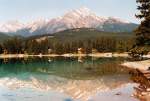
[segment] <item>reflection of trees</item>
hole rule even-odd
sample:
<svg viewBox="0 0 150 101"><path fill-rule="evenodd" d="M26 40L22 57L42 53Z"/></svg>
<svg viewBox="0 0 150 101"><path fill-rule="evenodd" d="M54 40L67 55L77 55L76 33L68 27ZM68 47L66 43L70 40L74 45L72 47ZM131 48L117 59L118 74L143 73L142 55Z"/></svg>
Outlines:
<svg viewBox="0 0 150 101"><path fill-rule="evenodd" d="M2 59L1 61L0 72L2 73L3 71L3 76L2 74L0 75L1 77L5 77L8 74L12 74L10 73L17 74L26 73L35 74L33 73L39 74L43 74L56 75L62 77L74 79L90 79L104 75L110 75L127 74L128 72L128 70L118 65L118 64L120 60L110 59L107 58L103 59L99 59L93 60L90 58L86 58L83 63L79 63L77 60L77 58L53 58L51 62L47 61L50 59L44 58L30 58L28 59L11 59L6 63L2 63Z"/></svg>

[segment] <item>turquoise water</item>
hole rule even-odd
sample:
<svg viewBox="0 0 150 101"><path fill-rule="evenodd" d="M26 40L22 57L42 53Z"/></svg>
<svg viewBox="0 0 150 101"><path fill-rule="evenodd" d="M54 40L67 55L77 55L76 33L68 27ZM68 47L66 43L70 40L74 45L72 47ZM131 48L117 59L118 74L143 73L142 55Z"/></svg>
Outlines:
<svg viewBox="0 0 150 101"><path fill-rule="evenodd" d="M104 98L107 94L112 95L111 98L116 97L117 99L125 97L125 101L138 101L130 96L130 94L132 92L132 88L135 84L130 80L129 71L125 68L120 65L118 65L127 60L123 58L95 58L89 57L67 58L63 57L47 58L36 58L8 59L0 59L0 97L1 101L77 101L87 101L85 100L94 101L99 101L100 99L103 101L110 101ZM122 92L121 96L115 96L116 92ZM119 100L113 100L116 101L121 101Z"/></svg>

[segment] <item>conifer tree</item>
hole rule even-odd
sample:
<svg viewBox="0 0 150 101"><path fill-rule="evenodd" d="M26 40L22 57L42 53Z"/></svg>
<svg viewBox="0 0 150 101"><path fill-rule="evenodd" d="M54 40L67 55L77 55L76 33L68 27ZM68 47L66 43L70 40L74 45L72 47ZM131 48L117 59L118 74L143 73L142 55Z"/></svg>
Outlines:
<svg viewBox="0 0 150 101"><path fill-rule="evenodd" d="M1 43L0 45L0 54L4 53L3 52L3 49Z"/></svg>
<svg viewBox="0 0 150 101"><path fill-rule="evenodd" d="M136 46L139 47L147 45L146 46L148 45L149 47L150 43L150 0L137 0L138 5L137 9L139 10L139 14L136 15L137 18L141 19L141 23L139 27L137 28L135 32L137 37L136 38Z"/></svg>

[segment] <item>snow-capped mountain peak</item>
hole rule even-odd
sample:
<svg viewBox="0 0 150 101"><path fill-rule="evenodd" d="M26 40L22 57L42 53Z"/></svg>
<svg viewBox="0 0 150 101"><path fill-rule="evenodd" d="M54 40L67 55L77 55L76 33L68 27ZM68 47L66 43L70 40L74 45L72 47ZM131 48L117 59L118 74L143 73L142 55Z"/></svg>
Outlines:
<svg viewBox="0 0 150 101"><path fill-rule="evenodd" d="M69 11L62 16L52 19L41 19L43 18L34 21L28 22L30 23L23 24L18 21L13 21L8 23L0 24L0 32L4 32L9 33L9 32L17 34L27 36L45 34L52 34L61 31L69 29L80 28L94 28L98 30L105 31L112 31L116 32L125 31L132 31L133 28L137 27L136 24L131 23L121 19L113 17L104 17L98 16L92 11L89 8L85 7L81 7L81 8Z"/></svg>
<svg viewBox="0 0 150 101"><path fill-rule="evenodd" d="M24 27L24 24L16 20L12 21L9 21L5 23L0 24L0 32L15 32L20 29Z"/></svg>
<svg viewBox="0 0 150 101"><path fill-rule="evenodd" d="M73 10L74 12L80 15L86 17L84 16L95 15L96 17L96 14L86 7L82 7L76 10Z"/></svg>
<svg viewBox="0 0 150 101"><path fill-rule="evenodd" d="M115 22L120 23L132 23L126 20L123 20L117 17L109 17L108 16L107 21L110 21L112 23L117 23Z"/></svg>
<svg viewBox="0 0 150 101"><path fill-rule="evenodd" d="M69 28L95 28L101 24L102 25L107 19L108 18L102 17L97 16L94 12L89 9L85 7L81 7L81 8L73 10L70 11L65 14L62 18L62 22L65 22L65 25Z"/></svg>
<svg viewBox="0 0 150 101"><path fill-rule="evenodd" d="M48 19L44 19L40 18L34 21L32 21L26 24L26 28L30 29L30 31L31 33L41 28L45 25L46 25L48 21L46 20Z"/></svg>
<svg viewBox="0 0 150 101"><path fill-rule="evenodd" d="M65 17L69 16L78 18L81 17L94 16L96 16L96 14L86 7L81 7L81 8L73 10L68 11L64 16Z"/></svg>

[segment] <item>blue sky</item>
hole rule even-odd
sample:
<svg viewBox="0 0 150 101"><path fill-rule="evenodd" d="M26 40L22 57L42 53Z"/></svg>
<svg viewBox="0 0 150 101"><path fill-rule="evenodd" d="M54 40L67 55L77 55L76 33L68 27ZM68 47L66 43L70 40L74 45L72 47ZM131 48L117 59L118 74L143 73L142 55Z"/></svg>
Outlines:
<svg viewBox="0 0 150 101"><path fill-rule="evenodd" d="M0 0L0 22L5 22L13 20L18 20L22 22L25 22L38 19L39 18L52 18L63 15L63 14L69 10L74 9L80 8L80 7L84 6L90 9L100 16L108 16L117 17L133 22L138 23L138 21L134 16L137 11L136 8L136 0Z"/></svg>

